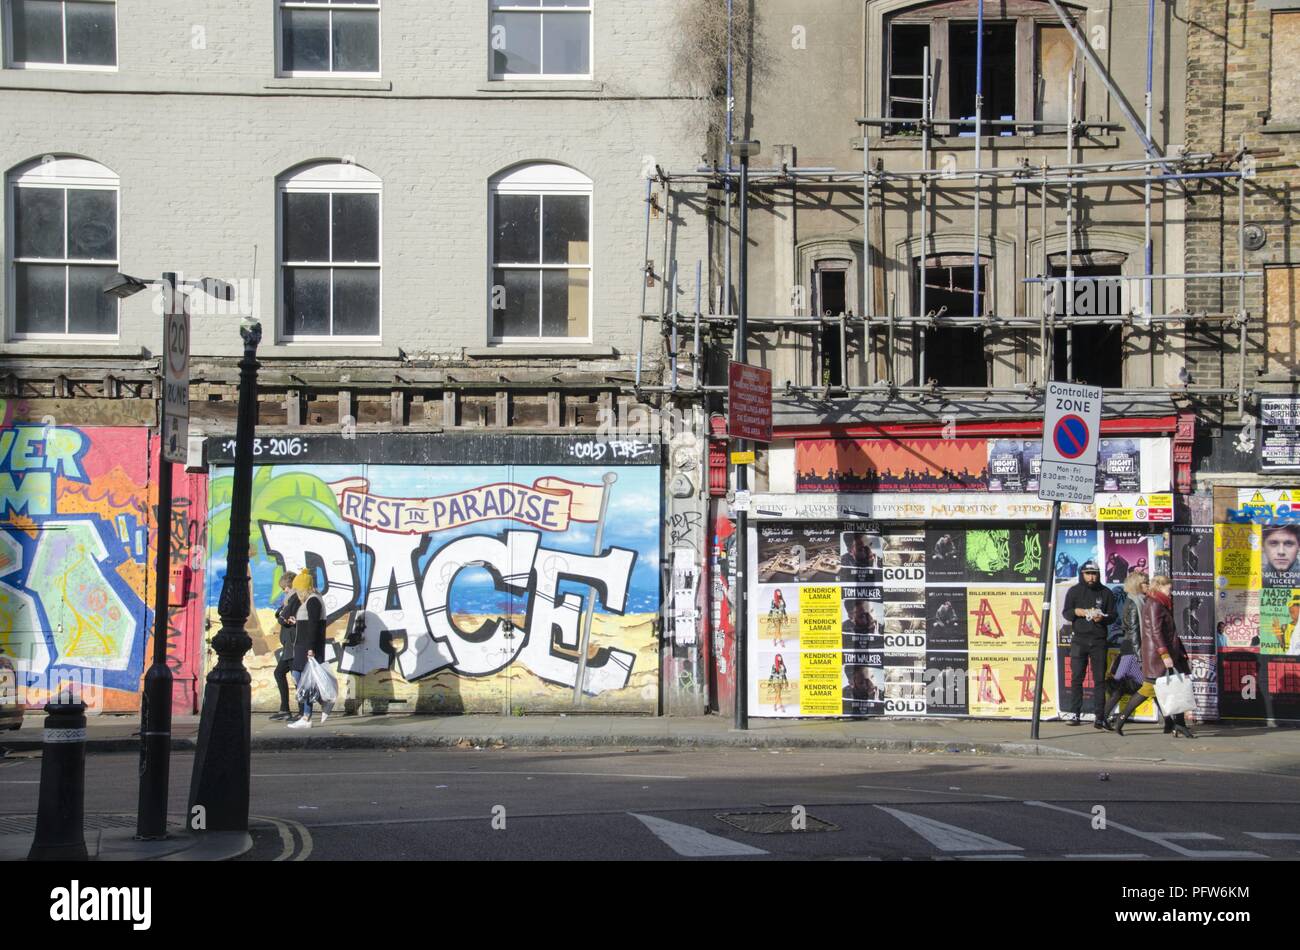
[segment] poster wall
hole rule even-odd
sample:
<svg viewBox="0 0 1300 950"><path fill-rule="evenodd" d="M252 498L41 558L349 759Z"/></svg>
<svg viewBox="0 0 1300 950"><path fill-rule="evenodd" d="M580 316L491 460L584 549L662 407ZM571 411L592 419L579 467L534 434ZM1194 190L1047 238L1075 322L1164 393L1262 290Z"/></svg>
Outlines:
<svg viewBox="0 0 1300 950"><path fill-rule="evenodd" d="M422 713L570 710L579 676L579 652L585 635L588 645L582 689L588 709L655 712L658 700L659 654L655 623L660 607L660 470L656 465L590 466L385 465L267 464L255 469L252 503L252 612L247 629L255 644L246 662L252 675L254 709L274 709L279 701L273 674L279 642L274 616L281 573L311 568L326 604L332 665L352 679L351 698ZM229 468L214 467L210 489L212 566L207 605L214 620L226 563L232 481Z"/></svg>
<svg viewBox="0 0 1300 950"><path fill-rule="evenodd" d="M1213 585L1215 599L1214 630L1218 657L1213 669L1204 674L1216 679L1221 718L1300 721L1300 582L1300 522L1296 517L1297 490L1240 489L1237 506L1229 511L1229 522L1214 526L1215 574Z"/></svg>
<svg viewBox="0 0 1300 950"><path fill-rule="evenodd" d="M1041 618L1045 531L1033 525L944 525L765 521L755 525L750 568L757 581L751 600L750 649L759 660L750 677L750 711L757 716L918 716L933 715L1026 718L1032 713ZM1044 716L1055 716L1055 660L1049 654Z"/></svg>

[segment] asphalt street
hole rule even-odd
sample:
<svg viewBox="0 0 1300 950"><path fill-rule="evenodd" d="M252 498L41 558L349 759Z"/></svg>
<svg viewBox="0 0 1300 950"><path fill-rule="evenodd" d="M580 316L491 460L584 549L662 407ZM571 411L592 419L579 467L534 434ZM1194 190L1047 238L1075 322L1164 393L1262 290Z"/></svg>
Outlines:
<svg viewBox="0 0 1300 950"><path fill-rule="evenodd" d="M1300 856L1300 777L1141 763L1108 764L939 754L894 755L832 750L524 750L471 748L394 751L275 752L253 755L252 807L255 848L241 860L438 859L599 859L1030 860L1034 859L1293 860ZM138 758L130 753L87 757L87 814L134 814ZM38 753L18 753L0 761L0 817L35 813L40 769ZM193 757L177 753L172 760L171 812L181 821Z"/></svg>

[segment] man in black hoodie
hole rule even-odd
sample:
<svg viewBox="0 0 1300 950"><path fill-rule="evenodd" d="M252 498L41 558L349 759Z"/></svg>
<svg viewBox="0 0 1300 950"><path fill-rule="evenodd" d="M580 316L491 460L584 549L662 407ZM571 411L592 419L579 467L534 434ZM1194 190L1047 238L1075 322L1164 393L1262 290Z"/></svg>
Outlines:
<svg viewBox="0 0 1300 950"><path fill-rule="evenodd" d="M1071 661L1071 687L1062 713L1072 726L1079 726L1082 707L1082 692L1088 664L1092 666L1094 685L1094 729L1106 729L1104 680L1107 661L1108 628L1118 617L1114 594L1100 582L1100 572L1096 561L1089 559L1080 569L1080 581L1066 593L1063 616L1072 626Z"/></svg>

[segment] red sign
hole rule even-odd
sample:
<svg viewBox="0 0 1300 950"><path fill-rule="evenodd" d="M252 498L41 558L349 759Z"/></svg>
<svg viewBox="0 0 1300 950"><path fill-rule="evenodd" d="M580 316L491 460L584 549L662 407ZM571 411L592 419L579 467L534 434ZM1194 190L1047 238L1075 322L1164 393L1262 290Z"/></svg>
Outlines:
<svg viewBox="0 0 1300 950"><path fill-rule="evenodd" d="M772 375L770 370L733 361L729 365L728 435L732 438L767 443L772 442L772 406L771 385Z"/></svg>

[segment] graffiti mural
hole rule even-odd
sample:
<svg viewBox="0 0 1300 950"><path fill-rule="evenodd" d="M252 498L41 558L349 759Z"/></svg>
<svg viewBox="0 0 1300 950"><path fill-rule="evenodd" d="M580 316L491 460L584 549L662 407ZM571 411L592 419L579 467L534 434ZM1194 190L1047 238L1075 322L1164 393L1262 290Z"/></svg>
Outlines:
<svg viewBox="0 0 1300 950"><path fill-rule="evenodd" d="M584 705L595 709L652 712L656 709L659 660L654 622L659 610L659 471L657 467L362 465L263 465L255 470L252 500L250 658L256 709L274 709L278 699L272 676L279 640L273 616L281 573L312 569L325 601L336 669L352 676L350 700L383 711L395 703L400 711L493 712L572 708L581 670ZM209 491L211 568L207 602L214 625L228 546L232 477L227 468L214 467Z"/></svg>
<svg viewBox="0 0 1300 950"><path fill-rule="evenodd" d="M138 691L152 615L146 604L151 548L148 489L148 432L141 428L59 426L10 422L0 429L0 649L11 656L23 679L28 705L37 704L62 682L73 679L87 688L87 702L107 712L138 709ZM103 696L88 695L92 685Z"/></svg>

